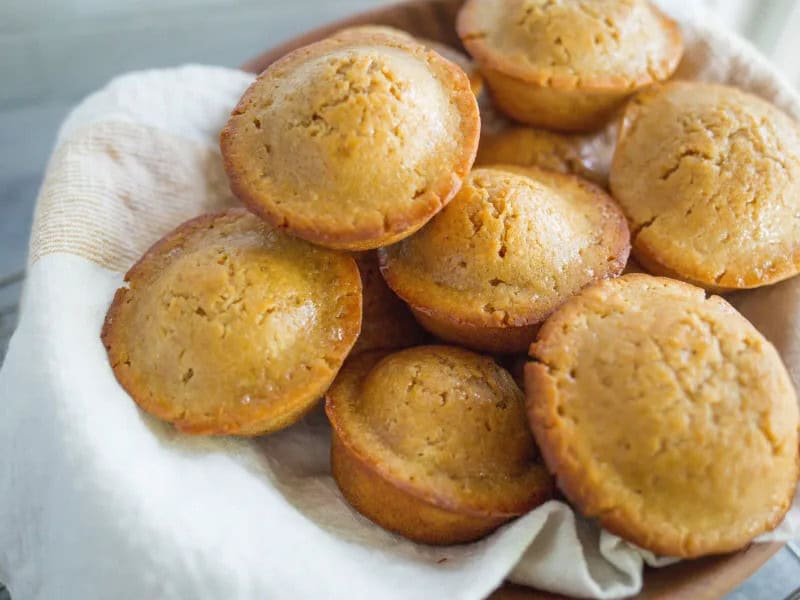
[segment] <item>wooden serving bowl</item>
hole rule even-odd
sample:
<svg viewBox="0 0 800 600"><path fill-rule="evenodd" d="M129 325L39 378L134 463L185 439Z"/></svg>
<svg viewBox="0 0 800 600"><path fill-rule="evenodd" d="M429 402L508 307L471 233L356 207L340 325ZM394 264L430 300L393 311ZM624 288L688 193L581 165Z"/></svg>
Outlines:
<svg viewBox="0 0 800 600"><path fill-rule="evenodd" d="M676 600L690 598L697 600L716 600L736 587L755 572L783 546L780 542L754 545L734 554L681 562L669 567L645 570L643 591L635 597L644 600L660 599ZM291 51L324 38L344 27L369 24L389 25L406 31L416 36L439 41L463 50L454 28L456 15L464 0L414 0L358 14L354 16L311 31L290 40L255 57L242 66L243 70L259 73L276 60ZM506 583L491 596L491 600L553 600L564 597Z"/></svg>

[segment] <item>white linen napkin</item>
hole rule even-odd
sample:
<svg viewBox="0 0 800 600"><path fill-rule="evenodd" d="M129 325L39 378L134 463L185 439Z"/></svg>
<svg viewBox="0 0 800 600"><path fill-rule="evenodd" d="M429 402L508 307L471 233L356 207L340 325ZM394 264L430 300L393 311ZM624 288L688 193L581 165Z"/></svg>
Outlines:
<svg viewBox="0 0 800 600"><path fill-rule="evenodd" d="M139 411L114 378L98 335L105 312L126 270L151 243L187 218L236 203L228 190L217 148L217 132L253 76L238 71L211 67L191 66L124 75L85 100L64 123L39 196L31 240L30 261L19 324L0 375L0 576L15 599L143 599L296 598L481 599L508 577L516 582L579 597L611 598L634 594L641 588L643 562L663 563L576 515L566 504L553 500L475 544L441 548L420 546L383 531L353 511L339 493L329 471L329 429L319 411L284 432L252 440L189 437ZM688 49L678 77L724 81L759 94L800 119L800 98L760 55L744 41L686 13L680 13ZM733 301L778 348L800 390L800 280L795 279L770 288L733 295ZM785 523L763 540L800 538L800 506L797 501Z"/></svg>

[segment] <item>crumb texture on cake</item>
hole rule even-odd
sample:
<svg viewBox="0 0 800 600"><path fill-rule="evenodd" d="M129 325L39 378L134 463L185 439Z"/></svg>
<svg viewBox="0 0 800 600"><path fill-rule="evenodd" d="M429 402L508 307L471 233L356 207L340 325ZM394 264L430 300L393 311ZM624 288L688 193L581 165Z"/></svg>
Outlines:
<svg viewBox="0 0 800 600"><path fill-rule="evenodd" d="M406 492L436 506L478 515L511 516L521 514L551 495L550 477L541 464L525 415L524 395L510 375L490 358L455 347L439 346L420 346L392 353L365 353L348 361L328 394L327 410L335 431L345 446L382 477Z"/></svg>
<svg viewBox="0 0 800 600"><path fill-rule="evenodd" d="M392 288L414 307L475 325L488 326L523 326L541 321L565 299L596 279L620 274L628 256L628 232L624 217L611 199L598 188L577 178L531 167L503 166L474 169L453 202L415 235L392 246L379 250L386 279Z"/></svg>
<svg viewBox="0 0 800 600"><path fill-rule="evenodd" d="M796 274L800 265L800 125L770 103L734 88L707 83L673 82L638 95L627 108L611 172L611 189L630 220L636 257L650 269L713 288L746 288L775 282Z"/></svg>
<svg viewBox="0 0 800 600"><path fill-rule="evenodd" d="M103 334L112 367L120 383L144 409L190 433L257 433L283 426L310 407L324 393L354 342L359 330L361 311L360 279L353 259L342 254L316 247L278 231L243 209L233 209L224 214L204 216L182 225L151 249L127 274L128 287L120 288L109 312Z"/></svg>
<svg viewBox="0 0 800 600"><path fill-rule="evenodd" d="M482 76L477 66L470 58L461 51L445 43L426 38L417 38L403 30L388 26L380 25L361 25L345 28L335 33L333 37L340 39L356 39L361 38L365 35L376 34L395 36L407 41L414 41L437 53L463 70L468 77L474 94L478 95L482 89Z"/></svg>
<svg viewBox="0 0 800 600"><path fill-rule="evenodd" d="M548 0L468 0L459 17L459 34L470 52L483 64L489 65L512 77L540 85L559 87L592 87L641 85L667 78L676 68L682 45L677 25L666 17L647 0L596 0L567 2Z"/></svg>
<svg viewBox="0 0 800 600"><path fill-rule="evenodd" d="M464 72L418 44L396 35L362 34L335 37L296 51L267 69L246 92L221 135L222 152L234 192L254 210L276 225L288 228L300 236L323 245L356 249L373 247L414 231L451 198L475 157L479 124L477 105Z"/></svg>
<svg viewBox="0 0 800 600"><path fill-rule="evenodd" d="M798 478L798 411L796 395L778 353L749 322L718 296L707 297L702 289L680 282L641 274L630 274L592 286L562 306L541 329L525 373L529 418L546 463L556 475L559 487L584 515L598 519L603 526L638 545L663 555L689 557L737 550L780 522L792 502Z"/></svg>

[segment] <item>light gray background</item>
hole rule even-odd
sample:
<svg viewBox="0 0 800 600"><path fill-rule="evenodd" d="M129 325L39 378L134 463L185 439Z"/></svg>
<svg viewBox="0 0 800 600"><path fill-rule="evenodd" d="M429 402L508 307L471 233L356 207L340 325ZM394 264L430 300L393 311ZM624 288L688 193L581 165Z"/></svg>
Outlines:
<svg viewBox="0 0 800 600"><path fill-rule="evenodd" d="M194 62L235 66L263 50L314 26L389 2L379 0L0 0L0 197L0 361L16 321L15 307L21 285L16 276L24 267L33 204L59 123L72 105L117 74L134 69ZM704 0L720 19L749 37L794 79L800 83L800 2L793 0ZM737 600L782 598L800 584L800 561L786 548L729 598ZM0 600L7 600L1 589Z"/></svg>

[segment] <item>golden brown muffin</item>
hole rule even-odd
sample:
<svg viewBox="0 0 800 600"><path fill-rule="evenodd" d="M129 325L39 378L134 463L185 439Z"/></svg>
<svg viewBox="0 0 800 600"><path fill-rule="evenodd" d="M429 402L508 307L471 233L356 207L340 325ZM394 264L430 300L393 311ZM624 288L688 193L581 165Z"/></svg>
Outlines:
<svg viewBox="0 0 800 600"><path fill-rule="evenodd" d="M474 169L454 201L419 233L397 244L379 250L382 272L390 287L408 303L421 325L442 339L476 349L494 352L525 352L542 321L567 298L594 281L620 274L629 254L629 235L624 217L611 198L599 188L576 177L530 167L504 166Z"/></svg>
<svg viewBox="0 0 800 600"><path fill-rule="evenodd" d="M425 331L418 325L406 304L396 296L386 284L380 273L376 251L363 251L354 256L360 272L363 292L363 311L361 332L352 350L351 355L373 350L393 350L421 344L428 338Z"/></svg>
<svg viewBox="0 0 800 600"><path fill-rule="evenodd" d="M274 225L322 246L354 250L368 249L396 241L413 233L451 200L473 163L479 135L478 108L465 74L459 68L420 45L394 36L374 34L339 39L334 37L297 50L267 68L246 91L221 134L221 150L233 192L255 212Z"/></svg>
<svg viewBox="0 0 800 600"><path fill-rule="evenodd" d="M542 327L525 372L529 419L545 460L564 494L586 517L597 518L606 529L656 554L688 558L737 550L781 521L793 498L798 478L798 411L796 395L778 353L751 324L719 296L706 297L703 290L678 281L632 273L594 285L564 304Z"/></svg>
<svg viewBox="0 0 800 600"><path fill-rule="evenodd" d="M592 137L559 133L528 127L512 127L498 133L482 135L475 163L476 166L490 166L496 164L509 164L523 166L535 166L561 173L574 174L589 180L601 186L606 186L608 173L598 152L598 145Z"/></svg>
<svg viewBox="0 0 800 600"><path fill-rule="evenodd" d="M734 88L708 83L673 82L639 94L627 107L613 161L610 181L615 198L619 201L631 224L635 257L648 271L689 281L713 290L749 288L774 283L799 273L800 262L800 126L772 104Z"/></svg>
<svg viewBox="0 0 800 600"><path fill-rule="evenodd" d="M491 359L458 348L442 346L422 346L387 355L379 352L364 353L348 361L326 396L326 411L333 428L332 473L346 499L362 514L385 528L421 543L452 544L476 540L510 519L527 512L552 497L552 479L541 464L525 419L524 396L509 374Z"/></svg>
<svg viewBox="0 0 800 600"><path fill-rule="evenodd" d="M425 38L416 38L407 32L390 26L372 24L348 27L337 32L333 36L341 39L358 38L364 35L379 34L397 36L406 41L415 41L438 53L443 57L460 67L468 75L473 93L477 96L483 90L483 77L475 62L462 52L446 44Z"/></svg>
<svg viewBox="0 0 800 600"><path fill-rule="evenodd" d="M184 223L153 246L125 275L128 286L118 289L104 323L102 338L117 380L142 409L188 433L254 435L278 430L295 422L318 401L335 376L357 336L361 319L361 285L355 261L346 255L316 247L278 231L244 209L232 209L224 213L206 215Z"/></svg>
<svg viewBox="0 0 800 600"><path fill-rule="evenodd" d="M468 51L478 62L497 105L514 119L537 126L561 130L582 131L594 130L603 125L633 92L656 81L667 79L676 69L682 54L683 44L678 25L646 0L594 0L578 2L553 2L549 0L467 0L458 16L457 30Z"/></svg>

